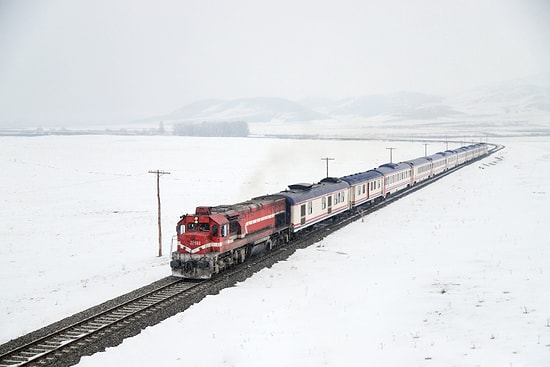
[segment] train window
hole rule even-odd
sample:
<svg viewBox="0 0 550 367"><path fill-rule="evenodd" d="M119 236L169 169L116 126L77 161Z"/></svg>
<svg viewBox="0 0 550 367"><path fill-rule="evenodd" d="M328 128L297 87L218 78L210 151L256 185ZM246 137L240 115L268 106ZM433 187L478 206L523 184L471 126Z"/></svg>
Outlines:
<svg viewBox="0 0 550 367"><path fill-rule="evenodd" d="M363 184L362 189L363 195L366 191L366 186L367 185Z"/></svg>
<svg viewBox="0 0 550 367"><path fill-rule="evenodd" d="M178 231L177 231L180 235L185 233L185 225L179 225L178 227Z"/></svg>
<svg viewBox="0 0 550 367"><path fill-rule="evenodd" d="M308 202L308 214L312 214L312 202Z"/></svg>
<svg viewBox="0 0 550 367"><path fill-rule="evenodd" d="M209 232L210 228L210 225L207 223L200 223L199 226L199 230L202 232Z"/></svg>
<svg viewBox="0 0 550 367"><path fill-rule="evenodd" d="M187 231L189 232L193 232L197 230L197 224L195 223L188 223L187 226Z"/></svg>
<svg viewBox="0 0 550 367"><path fill-rule="evenodd" d="M359 185L357 188L357 195L359 196L361 193L361 188Z"/></svg>
<svg viewBox="0 0 550 367"><path fill-rule="evenodd" d="M326 197L322 197L322 208L323 210L326 209Z"/></svg>
<svg viewBox="0 0 550 367"><path fill-rule="evenodd" d="M221 227L221 235L222 237L226 237L227 236L227 232L228 226L229 225L225 224Z"/></svg>
<svg viewBox="0 0 550 367"><path fill-rule="evenodd" d="M239 221L234 220L230 222L230 227L229 229L231 234L236 234L240 233L240 226L238 222Z"/></svg>
<svg viewBox="0 0 550 367"><path fill-rule="evenodd" d="M212 236L216 236L216 238L219 234L218 235L219 226L217 224L213 224L215 225L212 225Z"/></svg>

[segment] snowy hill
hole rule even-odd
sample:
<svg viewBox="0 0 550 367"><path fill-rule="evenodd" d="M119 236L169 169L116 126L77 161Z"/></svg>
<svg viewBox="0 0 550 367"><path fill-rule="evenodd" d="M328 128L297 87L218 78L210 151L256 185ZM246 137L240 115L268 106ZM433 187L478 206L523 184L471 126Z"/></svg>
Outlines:
<svg viewBox="0 0 550 367"><path fill-rule="evenodd" d="M280 98L269 98L248 98L229 100L205 100L187 105L163 117L164 120L185 121L207 121L243 120L249 122L284 121L290 122L295 121L305 121L323 119L328 117L320 113L312 110L296 102Z"/></svg>
<svg viewBox="0 0 550 367"><path fill-rule="evenodd" d="M544 74L481 86L450 97L445 100L446 103L469 115L488 115L505 116L527 114L550 114L550 73Z"/></svg>
<svg viewBox="0 0 550 367"><path fill-rule="evenodd" d="M461 121L481 118L529 120L534 116L539 120L550 122L550 74L542 74L530 77L486 85L449 96L438 96L406 91L388 94L378 94L341 99L309 98L296 102L280 98L248 98L228 100L205 100L192 103L159 118L165 121L228 121L242 120L248 122L287 122L328 120L369 119L377 116L387 120L413 120L456 119Z"/></svg>
<svg viewBox="0 0 550 367"><path fill-rule="evenodd" d="M372 95L345 99L335 102L327 112L330 116L339 118L348 117L370 117L378 115L393 115L410 118L430 118L439 117L443 115L453 115L460 114L448 106L441 105L442 97L412 92L399 92L397 93Z"/></svg>

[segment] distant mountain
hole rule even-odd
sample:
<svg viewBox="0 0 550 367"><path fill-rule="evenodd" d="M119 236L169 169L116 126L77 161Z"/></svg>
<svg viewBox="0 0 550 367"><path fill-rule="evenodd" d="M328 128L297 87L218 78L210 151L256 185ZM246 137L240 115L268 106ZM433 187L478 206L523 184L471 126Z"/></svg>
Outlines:
<svg viewBox="0 0 550 367"><path fill-rule="evenodd" d="M414 117L431 118L451 114L457 114L450 107L438 105L443 101L441 97L412 92L397 92L399 93L373 95L344 99L332 104L326 113L331 116L343 118L344 117L370 117L378 115L393 115L403 117Z"/></svg>
<svg viewBox="0 0 550 367"><path fill-rule="evenodd" d="M328 116L313 110L299 103L280 98L242 98L244 99L224 100L206 100L193 103L183 107L163 117L166 120L189 121L231 121L240 120L252 122L284 121L284 122L316 120L329 118Z"/></svg>
<svg viewBox="0 0 550 367"><path fill-rule="evenodd" d="M187 105L164 116L158 116L153 119L178 122L227 121L266 122L274 121L289 122L324 120L366 119L379 116L386 120L419 120L450 119L493 118L497 119L516 118L523 121L528 116L537 116L549 122L545 116L550 116L550 73L482 86L455 95L444 97L412 92L402 92L387 94L379 94L334 100L325 98L308 98L296 102L280 98L247 98L228 100L204 100Z"/></svg>
<svg viewBox="0 0 550 367"><path fill-rule="evenodd" d="M546 73L533 76L490 84L471 89L462 93L457 94L446 99L445 102L458 108L465 113L472 115L480 114L503 115L542 113L546 113L550 112L550 73Z"/></svg>

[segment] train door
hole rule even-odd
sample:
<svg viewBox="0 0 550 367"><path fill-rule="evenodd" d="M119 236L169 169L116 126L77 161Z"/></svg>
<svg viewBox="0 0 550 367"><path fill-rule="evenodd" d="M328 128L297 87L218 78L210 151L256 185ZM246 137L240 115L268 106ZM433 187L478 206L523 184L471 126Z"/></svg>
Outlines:
<svg viewBox="0 0 550 367"><path fill-rule="evenodd" d="M305 224L306 220L306 206L307 205L303 204L300 209L301 213L301 223L302 225Z"/></svg>
<svg viewBox="0 0 550 367"><path fill-rule="evenodd" d="M328 205L327 210L328 208L327 212L329 215L332 211L332 195L329 195L328 198Z"/></svg>

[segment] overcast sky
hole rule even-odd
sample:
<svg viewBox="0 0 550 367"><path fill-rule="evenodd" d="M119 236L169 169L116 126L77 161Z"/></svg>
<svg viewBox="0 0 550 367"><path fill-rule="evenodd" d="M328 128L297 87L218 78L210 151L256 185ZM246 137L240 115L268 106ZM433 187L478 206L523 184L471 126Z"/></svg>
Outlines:
<svg viewBox="0 0 550 367"><path fill-rule="evenodd" d="M322 97L339 98L405 90L441 94L458 91L489 82L511 79L548 71L550 67L550 1L542 0L383 0L218 0L126 0L54 1L0 0L0 124L22 121L38 123L59 122L68 125L72 122L118 122L167 113L193 101L209 98L232 98L266 96L289 98Z"/></svg>

